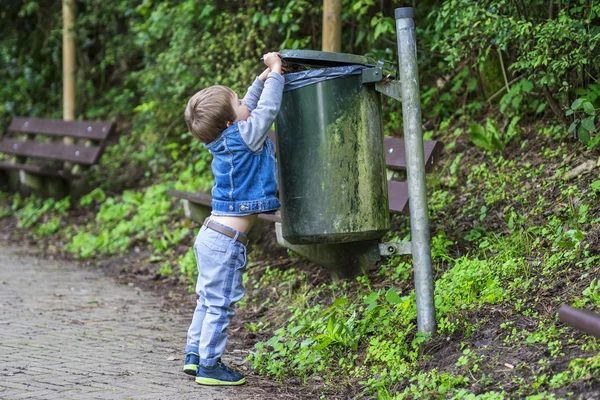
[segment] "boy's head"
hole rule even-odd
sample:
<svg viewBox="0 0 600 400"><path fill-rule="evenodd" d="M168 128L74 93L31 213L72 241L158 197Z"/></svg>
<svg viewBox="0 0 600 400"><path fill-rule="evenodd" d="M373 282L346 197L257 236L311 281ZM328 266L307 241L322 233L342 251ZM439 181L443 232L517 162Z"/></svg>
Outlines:
<svg viewBox="0 0 600 400"><path fill-rule="evenodd" d="M185 112L185 120L188 128L192 135L205 143L209 143L216 139L221 133L225 129L237 121L249 119L250 113L245 104L232 89L225 86L217 85L202 90L195 94L188 102Z"/></svg>

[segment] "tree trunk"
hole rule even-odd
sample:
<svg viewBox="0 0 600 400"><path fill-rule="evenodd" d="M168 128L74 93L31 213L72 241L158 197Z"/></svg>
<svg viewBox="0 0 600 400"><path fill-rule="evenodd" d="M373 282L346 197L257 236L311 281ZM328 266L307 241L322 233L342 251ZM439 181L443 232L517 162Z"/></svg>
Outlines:
<svg viewBox="0 0 600 400"><path fill-rule="evenodd" d="M557 118L558 118L564 123L562 124L568 125L568 121L564 113L561 109L561 108L553 97L551 92L549 88L545 85L543 88L544 92L544 95L551 109Z"/></svg>

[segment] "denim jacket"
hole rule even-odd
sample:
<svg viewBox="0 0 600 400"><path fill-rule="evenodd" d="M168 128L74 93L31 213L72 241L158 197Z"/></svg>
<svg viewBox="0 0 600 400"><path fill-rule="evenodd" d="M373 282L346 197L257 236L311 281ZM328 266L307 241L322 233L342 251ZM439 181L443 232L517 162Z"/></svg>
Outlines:
<svg viewBox="0 0 600 400"><path fill-rule="evenodd" d="M223 216L241 216L272 211L281 207L277 196L277 166L274 143L266 136L280 108L284 81L282 75L271 72L264 84L258 77L248 90L244 100L251 113L247 121L238 121L223 131L219 137L205 146L213 156L212 169L215 180L212 190L212 214Z"/></svg>

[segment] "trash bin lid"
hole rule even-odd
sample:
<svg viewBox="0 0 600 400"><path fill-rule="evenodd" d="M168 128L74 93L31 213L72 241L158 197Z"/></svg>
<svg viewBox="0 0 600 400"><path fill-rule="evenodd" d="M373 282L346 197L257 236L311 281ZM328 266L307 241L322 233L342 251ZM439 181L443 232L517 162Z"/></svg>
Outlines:
<svg viewBox="0 0 600 400"><path fill-rule="evenodd" d="M281 55L283 60L290 63L321 67L330 67L348 65L355 65L374 66L378 63L374 59L364 56L342 53L317 51L311 50L283 50L279 52Z"/></svg>

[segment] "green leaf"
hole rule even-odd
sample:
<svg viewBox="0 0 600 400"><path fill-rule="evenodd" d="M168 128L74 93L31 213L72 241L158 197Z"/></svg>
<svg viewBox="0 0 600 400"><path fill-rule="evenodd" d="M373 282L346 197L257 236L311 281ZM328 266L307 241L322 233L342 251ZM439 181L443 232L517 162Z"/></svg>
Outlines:
<svg viewBox="0 0 600 400"><path fill-rule="evenodd" d="M490 151L492 150L492 146L489 139L486 135L485 130L481 125L477 123L473 123L470 128L470 139L475 145L484 149Z"/></svg>
<svg viewBox="0 0 600 400"><path fill-rule="evenodd" d="M314 340L319 343L319 344L315 346L315 350L320 351L318 350L322 350L331 344L332 340L331 338L325 335L320 335L314 338Z"/></svg>
<svg viewBox="0 0 600 400"><path fill-rule="evenodd" d="M587 101L583 103L583 108L585 112L589 115L595 115L596 111L595 107L588 101Z"/></svg>
<svg viewBox="0 0 600 400"><path fill-rule="evenodd" d="M596 191L600 191L600 180L595 180L597 181L592 182L591 186L592 190Z"/></svg>
<svg viewBox="0 0 600 400"><path fill-rule="evenodd" d="M596 130L594 122L595 117L593 116L586 118L581 121L581 126L589 132L593 132Z"/></svg>
<svg viewBox="0 0 600 400"><path fill-rule="evenodd" d="M542 112L546 108L547 104L548 103L542 103L537 107L536 112L536 114L538 114Z"/></svg>
<svg viewBox="0 0 600 400"><path fill-rule="evenodd" d="M516 109L518 108L520 104L523 99L523 96L515 96L512 100L511 105L512 103L512 107Z"/></svg>
<svg viewBox="0 0 600 400"><path fill-rule="evenodd" d="M577 119L569 126L568 131L568 133L570 133L574 132L576 128L580 121L581 120Z"/></svg>
<svg viewBox="0 0 600 400"><path fill-rule="evenodd" d="M402 301L401 297L398 294L395 288L391 288L387 291L386 296L386 300L391 304L400 304Z"/></svg>
<svg viewBox="0 0 600 400"><path fill-rule="evenodd" d="M377 292L372 292L365 298L364 302L368 305L372 305L376 304L379 297L379 293Z"/></svg>
<svg viewBox="0 0 600 400"><path fill-rule="evenodd" d="M577 134L579 139L582 143L587 144L590 140L590 132L585 129L581 127L579 127Z"/></svg>
<svg viewBox="0 0 600 400"><path fill-rule="evenodd" d="M504 145L501 140L500 135L495 123L490 119L488 119L486 125L486 133L493 148L500 151L504 149Z"/></svg>
<svg viewBox="0 0 600 400"><path fill-rule="evenodd" d="M585 100L585 98L577 98L572 104L570 108L574 110L578 109Z"/></svg>
<svg viewBox="0 0 600 400"><path fill-rule="evenodd" d="M528 92L530 92L533 88L534 86L532 82L527 80L524 80L522 84L523 91Z"/></svg>
<svg viewBox="0 0 600 400"><path fill-rule="evenodd" d="M384 26L380 23L375 28L374 34L374 38L375 40L382 34L384 30Z"/></svg>
<svg viewBox="0 0 600 400"><path fill-rule="evenodd" d="M587 144L589 148L595 148L599 143L600 145L600 134L596 134Z"/></svg>
<svg viewBox="0 0 600 400"><path fill-rule="evenodd" d="M334 304L335 307L338 307L343 305L347 303L348 302L348 298L346 297L341 298L335 299Z"/></svg>

